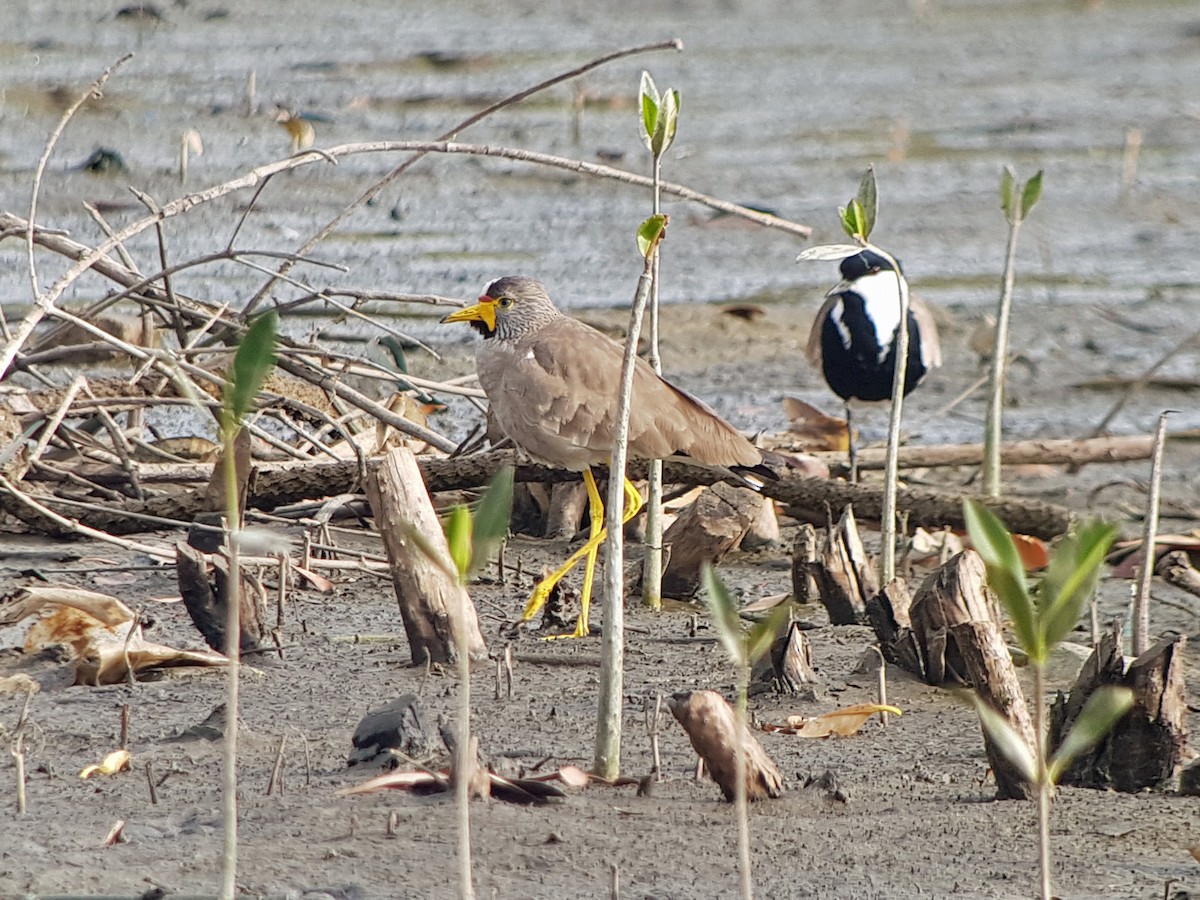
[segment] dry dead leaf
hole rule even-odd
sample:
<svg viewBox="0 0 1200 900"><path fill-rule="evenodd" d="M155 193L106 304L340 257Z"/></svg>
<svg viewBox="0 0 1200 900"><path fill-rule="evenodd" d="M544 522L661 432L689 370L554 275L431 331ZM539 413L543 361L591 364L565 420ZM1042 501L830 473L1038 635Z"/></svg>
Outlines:
<svg viewBox="0 0 1200 900"><path fill-rule="evenodd" d="M412 790L417 788L441 786L445 788L449 788L449 778L447 773L441 772L437 773L424 771L401 771L397 770L379 775L359 784L338 790L336 796L349 796L374 792L387 789L402 790Z"/></svg>
<svg viewBox="0 0 1200 900"><path fill-rule="evenodd" d="M789 420L788 434L802 441L806 450L812 451L823 450L844 452L848 450L849 436L846 420L829 415L811 404L794 397L784 397L782 403Z"/></svg>
<svg viewBox="0 0 1200 900"><path fill-rule="evenodd" d="M296 565L292 565L292 571L298 574L315 589L323 593L329 593L334 589L334 585L332 581L324 576L311 570Z"/></svg>
<svg viewBox="0 0 1200 900"><path fill-rule="evenodd" d="M193 651L174 648L144 640L140 624L135 624L133 612L116 597L75 588L54 586L37 586L20 589L0 614L0 625L12 625L34 615L38 616L26 633L24 648L28 654L49 646L67 645L75 658L75 684L99 685L119 683L127 678L127 664L136 673L152 668L192 665L209 666L222 665L228 660L222 655L209 650Z"/></svg>
<svg viewBox="0 0 1200 900"><path fill-rule="evenodd" d="M802 737L821 738L834 735L841 736L849 736L857 733L866 721L878 713L885 712L898 716L902 715L902 710L892 706L876 704L859 704L812 717L798 716L789 716L784 725L766 724L759 727L764 731L798 735Z"/></svg>
<svg viewBox="0 0 1200 900"><path fill-rule="evenodd" d="M105 756L99 764L92 764L83 768L79 774L79 779L88 779L95 775L103 775L110 776L129 769L132 754L127 750L122 749L111 752Z"/></svg>
<svg viewBox="0 0 1200 900"><path fill-rule="evenodd" d="M40 685L29 676L23 673L18 673L13 675L0 677L0 694L13 693L37 693L40 689Z"/></svg>

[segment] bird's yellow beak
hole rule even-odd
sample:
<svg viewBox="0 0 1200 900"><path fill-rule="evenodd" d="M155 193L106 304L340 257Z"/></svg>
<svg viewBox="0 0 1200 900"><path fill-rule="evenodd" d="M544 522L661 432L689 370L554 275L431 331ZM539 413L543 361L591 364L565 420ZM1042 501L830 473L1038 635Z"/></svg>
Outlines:
<svg viewBox="0 0 1200 900"><path fill-rule="evenodd" d="M468 322L483 322L489 332L494 332L496 327L495 300L490 298L481 298L477 304L462 309L449 314L442 319L441 323Z"/></svg>

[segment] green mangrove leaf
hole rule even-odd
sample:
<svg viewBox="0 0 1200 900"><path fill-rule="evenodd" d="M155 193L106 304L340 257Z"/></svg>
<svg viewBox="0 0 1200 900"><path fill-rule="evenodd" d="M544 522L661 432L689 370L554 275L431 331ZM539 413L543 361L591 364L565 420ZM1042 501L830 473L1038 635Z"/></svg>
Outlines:
<svg viewBox="0 0 1200 900"><path fill-rule="evenodd" d="M224 396L224 405L235 422L240 424L252 407L254 399L275 363L274 345L278 318L274 311L268 311L254 320L240 342L231 367Z"/></svg>
<svg viewBox="0 0 1200 900"><path fill-rule="evenodd" d="M469 571L474 572L484 565L491 556L495 547L508 533L513 492L514 472L512 467L506 465L500 469L490 482L478 505L473 524L473 551Z"/></svg>
<svg viewBox="0 0 1200 900"><path fill-rule="evenodd" d="M970 693L984 731L1006 759L1016 767L1021 777L1031 784L1037 784L1037 766L1033 750L1005 718L974 692Z"/></svg>
<svg viewBox="0 0 1200 900"><path fill-rule="evenodd" d="M866 239L866 213L860 201L856 198L850 201L847 207L839 207L839 213L843 227L848 236Z"/></svg>
<svg viewBox="0 0 1200 900"><path fill-rule="evenodd" d="M470 511L461 503L451 509L444 530L451 558L460 580L465 577L469 570L472 557L472 523Z"/></svg>
<svg viewBox="0 0 1200 900"><path fill-rule="evenodd" d="M1043 169L1039 171L1027 181L1023 188L1021 202L1021 218L1025 219L1039 200L1042 192L1043 178Z"/></svg>
<svg viewBox="0 0 1200 900"><path fill-rule="evenodd" d="M862 247L858 245L846 244L831 244L814 246L803 251L797 256L797 261L840 261L861 252Z"/></svg>
<svg viewBox="0 0 1200 900"><path fill-rule="evenodd" d="M1116 526L1096 521L1085 524L1055 547L1037 595L1043 641L1048 648L1056 645L1077 625L1099 579L1102 565L1117 531Z"/></svg>
<svg viewBox="0 0 1200 900"><path fill-rule="evenodd" d="M869 165L859 185L857 199L862 209L862 223L864 231L860 232L863 239L868 239L877 219L878 205L877 187L874 166Z"/></svg>
<svg viewBox="0 0 1200 900"><path fill-rule="evenodd" d="M643 140L648 149L653 149L653 141L658 125L660 102L660 96L654 81L648 72L644 70L641 75L641 79L639 91L643 131Z"/></svg>
<svg viewBox="0 0 1200 900"><path fill-rule="evenodd" d="M656 157L660 156L669 149L675 138L680 108L680 95L677 90L669 89L663 97L663 108L660 122L661 140L658 140L659 136L656 132L656 142L658 146L652 149Z"/></svg>
<svg viewBox="0 0 1200 900"><path fill-rule="evenodd" d="M1016 547L1004 525L988 508L968 498L964 503L965 517L972 543L983 559L987 570L989 582L1011 619L1019 643L1034 664L1044 662L1046 652L1033 603L1029 593L1023 565Z"/></svg>
<svg viewBox="0 0 1200 900"><path fill-rule="evenodd" d="M702 582L705 588L706 598L717 631L730 656L737 666L748 666L746 642L734 600L722 580L716 574L712 564L705 562L702 568Z"/></svg>
<svg viewBox="0 0 1200 900"><path fill-rule="evenodd" d="M1016 182L1015 173L1011 166L1006 165L1003 169L1000 185L1000 195L1001 207L1006 219L1011 225L1014 221L1017 209L1016 202Z"/></svg>
<svg viewBox="0 0 1200 900"><path fill-rule="evenodd" d="M1104 686L1095 691L1088 699L1078 718L1049 763L1048 774L1051 783L1056 783L1074 760L1102 740L1133 705L1133 692L1126 687Z"/></svg>
<svg viewBox="0 0 1200 900"><path fill-rule="evenodd" d="M746 663L752 666L770 650L775 641L787 626L790 619L789 603L784 603L773 609L767 617L753 624L745 638Z"/></svg>
<svg viewBox="0 0 1200 900"><path fill-rule="evenodd" d="M445 557L422 532L410 525L404 525L404 539L411 541L427 558L452 579L460 579L460 574L454 568L450 560Z"/></svg>
<svg viewBox="0 0 1200 900"><path fill-rule="evenodd" d="M639 250L645 258L649 258L664 237L668 219L665 214L657 214L649 217L641 223L637 231L637 239Z"/></svg>

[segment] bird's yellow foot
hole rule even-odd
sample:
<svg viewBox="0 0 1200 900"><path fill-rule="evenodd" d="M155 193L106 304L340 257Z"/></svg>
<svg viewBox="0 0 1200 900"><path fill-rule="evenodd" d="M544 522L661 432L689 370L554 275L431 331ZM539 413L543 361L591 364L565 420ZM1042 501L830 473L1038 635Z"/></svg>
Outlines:
<svg viewBox="0 0 1200 900"><path fill-rule="evenodd" d="M581 618L577 622L576 627L573 631L568 633L544 636L542 639L547 641L587 637L591 634L587 621Z"/></svg>

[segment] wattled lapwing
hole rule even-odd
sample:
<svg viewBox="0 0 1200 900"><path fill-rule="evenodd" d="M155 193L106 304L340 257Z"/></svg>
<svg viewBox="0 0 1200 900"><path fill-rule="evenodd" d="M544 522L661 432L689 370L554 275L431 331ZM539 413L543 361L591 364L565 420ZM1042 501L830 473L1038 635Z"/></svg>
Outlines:
<svg viewBox="0 0 1200 900"><path fill-rule="evenodd" d="M476 304L446 316L442 322L470 322L484 337L476 352L478 378L501 430L534 461L582 473L589 495L591 538L558 569L538 584L526 606L521 621L528 622L545 603L552 589L581 559L586 559L580 616L573 636L587 636L590 598L598 549L605 539L603 504L591 467L607 464L612 455L624 345L556 309L543 285L529 277L507 276L492 282ZM664 380L640 357L635 367L629 429L628 456L630 460L681 457L691 462L772 476L762 466L764 454L703 402ZM644 503L635 486L626 478L623 521L630 521Z"/></svg>

